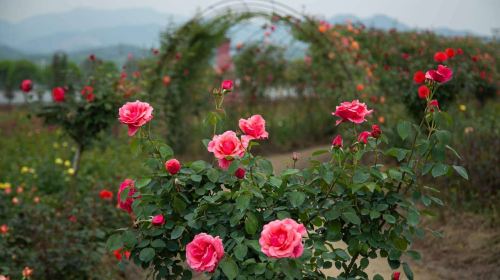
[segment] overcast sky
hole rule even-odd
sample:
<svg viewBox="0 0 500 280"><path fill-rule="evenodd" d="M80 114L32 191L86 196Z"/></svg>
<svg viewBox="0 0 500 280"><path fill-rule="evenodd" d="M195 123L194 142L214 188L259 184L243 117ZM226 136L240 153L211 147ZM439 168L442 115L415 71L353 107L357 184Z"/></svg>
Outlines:
<svg viewBox="0 0 500 280"><path fill-rule="evenodd" d="M440 27L446 27L463 30L469 30L479 34L491 35L491 28L500 28L500 0L371 0L278 0L301 11L305 10L307 13L327 17L338 14L353 14L359 17L365 17L377 14L385 14L413 27L423 28ZM0 0L0 19L15 22L34 15L66 11L80 7L89 7L103 9L111 9L141 7L149 7L161 12L190 16L199 8L206 7L221 0L83 0Z"/></svg>

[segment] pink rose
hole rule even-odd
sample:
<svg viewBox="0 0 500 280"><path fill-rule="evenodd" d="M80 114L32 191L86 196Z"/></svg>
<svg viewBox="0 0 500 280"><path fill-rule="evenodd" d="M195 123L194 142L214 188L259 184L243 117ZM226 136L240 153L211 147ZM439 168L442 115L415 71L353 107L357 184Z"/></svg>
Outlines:
<svg viewBox="0 0 500 280"><path fill-rule="evenodd" d="M269 257L274 258L297 258L301 256L303 252L303 248L302 237L307 235L307 232L303 224L299 224L292 219L287 218L283 220L276 220L264 225L259 242L262 252Z"/></svg>
<svg viewBox="0 0 500 280"><path fill-rule="evenodd" d="M157 215L156 215L152 217L152 221L151 221L153 225L158 226L160 226L164 224L165 223L165 219L163 215L161 214Z"/></svg>
<svg viewBox="0 0 500 280"><path fill-rule="evenodd" d="M343 122L348 121L352 122L356 124L360 124L366 121L365 117L370 114L371 114L373 110L368 110L366 104L358 102L360 100L354 100L351 102L342 102L339 107L337 105L336 110L332 115L336 116L341 118L341 120L337 120L336 125L338 125Z"/></svg>
<svg viewBox="0 0 500 280"><path fill-rule="evenodd" d="M247 119L240 119L239 122L239 126L243 133L247 135L249 140L256 139L267 139L268 137L268 133L265 129L265 122L264 118L260 115L254 115Z"/></svg>
<svg viewBox="0 0 500 280"><path fill-rule="evenodd" d="M453 71L449 68L443 65L438 65L438 66L437 70L432 69L427 71L425 75L426 78L432 80L441 84L445 83L452 79L453 73Z"/></svg>
<svg viewBox="0 0 500 280"><path fill-rule="evenodd" d="M245 153L246 146L249 142L243 142L237 137L235 132L231 131L227 131L220 135L215 135L208 145L208 151L213 153L218 160L220 168L227 169L229 166L231 161L236 157L242 157Z"/></svg>
<svg viewBox="0 0 500 280"><path fill-rule="evenodd" d="M119 110L119 119L121 123L128 125L128 135L132 136L136 133L139 128L148 122L153 118L152 111L153 113L153 107L149 105L149 104L145 102L136 101L134 102L128 102L122 106Z"/></svg>
<svg viewBox="0 0 500 280"><path fill-rule="evenodd" d="M165 163L165 167L168 172L172 175L173 175L177 174L180 170L181 169L181 165L179 161L176 159L171 159L166 162Z"/></svg>
<svg viewBox="0 0 500 280"><path fill-rule="evenodd" d="M52 90L52 96L54 101L58 103L61 102L63 102L65 99L65 92L64 88L60 87L57 87Z"/></svg>
<svg viewBox="0 0 500 280"><path fill-rule="evenodd" d="M233 81L231 80L224 80L221 84L221 86L222 90L229 91L231 91L233 88Z"/></svg>
<svg viewBox="0 0 500 280"><path fill-rule="evenodd" d="M337 135L333 140L332 142L332 146L337 148L341 148L343 145L343 140L341 135Z"/></svg>
<svg viewBox="0 0 500 280"><path fill-rule="evenodd" d="M121 184L118 191L117 196L118 203L120 208L130 213L132 212L132 204L135 199L133 196L136 191L137 191L134 185L134 181L130 179L125 179ZM128 188L129 188L129 192L127 197L124 202L121 199L121 193Z"/></svg>
<svg viewBox="0 0 500 280"><path fill-rule="evenodd" d="M198 272L214 272L218 265L219 261L223 258L224 254L224 249L222 241L218 236L214 237L205 233L201 233L196 235L192 241L186 246L186 258L188 266L192 269Z"/></svg>
<svg viewBox="0 0 500 280"><path fill-rule="evenodd" d="M368 131L364 131L360 133L358 137L358 142L362 143L367 144L368 137L373 136L370 134L372 133Z"/></svg>

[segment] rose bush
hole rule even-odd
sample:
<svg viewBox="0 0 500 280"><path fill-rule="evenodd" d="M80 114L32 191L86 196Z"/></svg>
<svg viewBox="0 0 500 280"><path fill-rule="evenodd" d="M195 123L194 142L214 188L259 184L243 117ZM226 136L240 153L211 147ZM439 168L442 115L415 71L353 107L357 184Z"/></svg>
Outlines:
<svg viewBox="0 0 500 280"><path fill-rule="evenodd" d="M123 209L131 213L134 223L130 228L119 230L109 237L107 245L110 250L124 248L131 252L130 260L144 268L151 268L156 279L190 279L193 271L206 271L214 279L340 279L368 278L365 270L372 258L386 258L393 270L402 266L408 278L413 279L413 274L408 264L401 259L404 254L419 259L419 253L410 249L415 237L423 237L426 231L419 226L419 221L428 211L423 209L433 204L443 204L437 196L439 190L423 184L422 178L451 175L453 169L464 178L468 177L464 167L446 164L447 151L458 153L449 146L451 133L439 128L451 118L444 112L439 110L435 96L440 85L451 78L452 72L438 67L444 80L431 73L424 82L430 90L423 108L424 117L418 126L401 120L395 130L400 139L395 145L391 143L377 124L359 134L372 110L357 100L341 103L333 113L344 132L334 138L331 149L318 151L312 155L330 154L328 162L312 161L309 167L302 169L287 169L280 173L275 172L270 161L252 154L252 147L271 136L266 132L264 117L257 115L239 121L240 132L227 131L217 135L217 122L214 123L213 138L204 140L207 151L213 153L217 166L203 161L185 162L177 173L169 170L174 153L169 146L157 140L145 129L139 130L140 148L151 156L146 162L152 172L129 183L133 188L120 187L119 200L127 205ZM223 112L223 99L231 90L223 86L213 91L216 111ZM335 277L326 276L324 271L334 266L342 272ZM165 223L157 224L157 214L165 218ZM346 250L338 246L338 242L346 243Z"/></svg>

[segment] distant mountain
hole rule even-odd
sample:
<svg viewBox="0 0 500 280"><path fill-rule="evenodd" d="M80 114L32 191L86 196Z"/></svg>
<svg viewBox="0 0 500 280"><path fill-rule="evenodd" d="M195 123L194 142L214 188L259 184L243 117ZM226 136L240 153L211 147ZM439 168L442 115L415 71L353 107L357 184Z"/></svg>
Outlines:
<svg viewBox="0 0 500 280"><path fill-rule="evenodd" d="M48 14L31 17L16 23L11 23L4 21L0 21L0 44L31 53L49 53L57 50L70 51L120 44L131 44L150 47L158 42L159 32L172 22L179 22L185 19L180 16L168 15L160 13L152 9L140 8L135 9L101 10L86 8L80 8L68 12Z"/></svg>
<svg viewBox="0 0 500 280"><path fill-rule="evenodd" d="M328 20L330 23L339 24L343 24L348 21L361 23L370 28L385 30L394 29L401 31L419 30L421 29L413 28L401 22L394 18L389 17L385 15L376 14L370 17L364 18L360 18L354 15L350 14L341 14L333 17ZM470 31L462 30L455 30L448 28L442 27L432 28L432 31L439 35L446 36L461 36L474 35L474 33Z"/></svg>
<svg viewBox="0 0 500 280"><path fill-rule="evenodd" d="M163 14L148 8L105 10L86 8L79 8L68 12L47 14L34 16L15 23L0 20L0 59L5 58L15 59L24 58L46 60L54 51L63 51L69 53L71 59L77 59L90 53L102 52L103 58L118 61L123 61L125 52L140 53L153 47L159 46L160 32L172 23L177 24L187 21L187 17ZM328 20L333 23L344 23L348 20L362 23L369 27L386 30L393 28L402 31L414 30L415 29L393 18L383 15L376 15L366 18L359 18L349 13L332 17ZM242 42L263 39L262 25L254 20L232 28L230 36L234 42ZM288 45L293 57L302 54L305 46L296 42L286 30L278 29L271 37L272 42ZM435 28L434 31L439 34L449 36L460 36L473 34L471 32L453 30L446 28Z"/></svg>

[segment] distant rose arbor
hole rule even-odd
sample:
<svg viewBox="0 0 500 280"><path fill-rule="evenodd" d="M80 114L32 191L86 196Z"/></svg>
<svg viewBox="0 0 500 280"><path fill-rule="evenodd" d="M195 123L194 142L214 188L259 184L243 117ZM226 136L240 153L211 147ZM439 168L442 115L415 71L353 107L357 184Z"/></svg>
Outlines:
<svg viewBox="0 0 500 280"><path fill-rule="evenodd" d="M357 86L365 78L364 65L359 60L359 44L349 35L360 30L351 25L343 26L333 26L326 22L315 19L279 2L259 0L254 1L232 0L225 0L210 6L182 25L169 28L162 37L158 63L152 68L145 70L149 78L147 88L155 104L162 104L158 110L169 134L165 136L175 148L186 150L184 144L189 137L190 131L186 127L194 126L201 121L202 112L208 112L206 98L211 85L224 79L232 79L236 81L235 92L231 98L238 110L249 113L254 108L267 103L269 106L260 110L272 110L284 102L288 103L290 115L299 110L309 112L320 106L331 107L338 103L341 97L353 97ZM255 26L258 20L263 21L259 27ZM271 126L275 126L274 120L270 120ZM303 120L303 115L294 117ZM183 126L178 126L181 119ZM244 107L236 105L244 103ZM233 42L227 39L233 37Z"/></svg>

